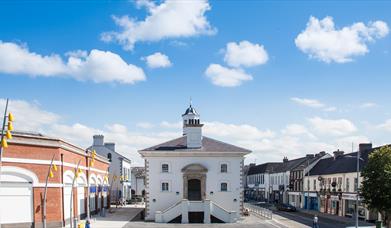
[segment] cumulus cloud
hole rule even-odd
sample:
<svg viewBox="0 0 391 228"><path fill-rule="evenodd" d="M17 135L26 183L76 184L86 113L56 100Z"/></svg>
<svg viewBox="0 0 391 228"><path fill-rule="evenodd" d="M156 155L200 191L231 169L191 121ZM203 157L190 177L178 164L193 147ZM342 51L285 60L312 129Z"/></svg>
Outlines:
<svg viewBox="0 0 391 228"><path fill-rule="evenodd" d="M326 17L321 20L315 17L310 17L305 30L303 31L296 37L295 42L296 46L303 52L313 58L328 63L334 62L339 63L343 63L352 61L354 57L364 55L369 52L367 45L368 43L384 37L389 33L388 25L382 21L378 21L370 22L366 25L362 22L355 23L350 26L345 26L340 29L336 28L332 17Z"/></svg>
<svg viewBox="0 0 391 228"><path fill-rule="evenodd" d="M291 100L298 104L303 105L308 107L319 108L325 107L325 104L324 104L317 100L313 99L304 98L292 97Z"/></svg>
<svg viewBox="0 0 391 228"><path fill-rule="evenodd" d="M259 140L263 138L269 138L274 137L275 133L271 130L267 130L263 131L254 126L246 124L228 124L220 122L214 121L216 122L205 122L204 126L203 131L206 135L208 135L220 138L227 138L239 140Z"/></svg>
<svg viewBox="0 0 391 228"><path fill-rule="evenodd" d="M391 132L391 119L387 119L384 123L377 125L377 128L380 129L384 130L389 131Z"/></svg>
<svg viewBox="0 0 391 228"><path fill-rule="evenodd" d="M247 159L257 159L258 163L273 161L281 161L285 155L290 159L321 151L331 152L337 149L350 151L352 141L356 147L358 143L369 141L367 137L357 134L354 125L349 121L343 119L339 120L325 120L315 116L312 121L317 128L312 129L306 125L296 124L290 124L278 131L263 129L250 124L235 124L216 121L204 122L203 134L207 136L249 149L253 151ZM178 137L182 136L181 121L175 122L163 121L159 123L140 122L140 126L147 126L147 131L132 130L120 123L107 124L102 128L92 127L79 122L71 123L65 123L60 115L45 110L36 102L31 102L20 100L11 100L9 108L15 114L15 130L24 130L37 131L57 138L61 138L81 147L86 148L92 144L92 135L97 134L104 134L106 142L115 142L117 151L131 159L133 165L142 165L143 161L137 151ZM0 109L4 108L5 100L0 98ZM386 125L391 132L391 120L387 120ZM325 132L335 134L324 135ZM315 127L310 121L309 126ZM317 132L323 137L317 137Z"/></svg>
<svg viewBox="0 0 391 228"><path fill-rule="evenodd" d="M159 52L157 52L155 53L144 58L143 58L146 62L149 68L166 68L172 66L172 64L168 56Z"/></svg>
<svg viewBox="0 0 391 228"><path fill-rule="evenodd" d="M89 52L79 50L66 53L68 57L67 62L64 62L60 56L56 54L48 55L44 56L30 51L27 47L13 43L0 41L0 73L15 74L19 75L23 74L35 77L70 77L82 81L92 81L97 83L108 82L114 82L132 84L138 81L142 81L146 78L143 70L137 66L127 63L118 55L109 51L103 51L94 49Z"/></svg>
<svg viewBox="0 0 391 228"><path fill-rule="evenodd" d="M325 119L318 117L313 117L315 118L310 118L309 121L313 128L318 132L322 134L333 135L347 135L356 132L357 130L356 126L349 120L345 119Z"/></svg>
<svg viewBox="0 0 391 228"><path fill-rule="evenodd" d="M329 112L338 110L335 108L337 107L329 106L328 106L321 102L319 100L306 98L293 97L289 99L293 100L292 101L300 105L309 107L314 108L322 108L323 110Z"/></svg>
<svg viewBox="0 0 391 228"><path fill-rule="evenodd" d="M114 22L121 28L120 32L116 31L106 32L102 34L101 39L106 42L115 41L122 45L125 50L132 50L137 42L150 41L148 42L158 41L162 39L173 38L190 37L200 35L212 35L216 33L216 29L212 27L206 17L205 13L211 9L211 8L207 0L189 1L166 0L158 5L157 5L150 1L137 1L137 5L140 7L146 7L148 14L144 20L139 20L125 16L119 17L113 16Z"/></svg>
<svg viewBox="0 0 391 228"><path fill-rule="evenodd" d="M46 126L49 126L56 123L60 118L60 116L54 113L43 110L37 102L28 102L24 100L10 100L8 110L13 113L16 118L14 124L15 129L20 130L30 131L39 130ZM5 110L6 99L0 99L0 110Z"/></svg>
<svg viewBox="0 0 391 228"><path fill-rule="evenodd" d="M230 66L234 67L238 67L242 66L245 67L249 67L264 64L268 61L268 54L263 45L255 44L245 40L238 43L232 42L227 43L225 52L224 61Z"/></svg>
<svg viewBox="0 0 391 228"><path fill-rule="evenodd" d="M310 138L314 139L316 138L305 126L298 124L288 124L282 131L282 132L284 135L288 135L295 136L304 135Z"/></svg>
<svg viewBox="0 0 391 228"><path fill-rule="evenodd" d="M228 68L220 65L218 64L210 64L207 69L206 68L205 74L212 82L215 85L223 87L233 87L241 85L243 81L246 81L251 80L254 78L249 74L248 74L241 69L232 68Z"/></svg>

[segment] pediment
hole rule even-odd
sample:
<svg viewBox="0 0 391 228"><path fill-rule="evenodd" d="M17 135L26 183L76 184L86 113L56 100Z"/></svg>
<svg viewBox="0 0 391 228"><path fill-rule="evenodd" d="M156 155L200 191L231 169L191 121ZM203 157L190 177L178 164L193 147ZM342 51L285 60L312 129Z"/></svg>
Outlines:
<svg viewBox="0 0 391 228"><path fill-rule="evenodd" d="M197 163L192 163L194 164L185 165L187 166L183 167L181 171L183 172L190 173L204 173L208 171L208 169L202 165Z"/></svg>

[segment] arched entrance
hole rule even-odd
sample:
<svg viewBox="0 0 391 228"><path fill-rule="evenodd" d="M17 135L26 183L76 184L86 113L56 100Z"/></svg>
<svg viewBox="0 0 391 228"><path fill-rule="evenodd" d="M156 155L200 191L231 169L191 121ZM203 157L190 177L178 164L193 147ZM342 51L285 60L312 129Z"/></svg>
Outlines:
<svg viewBox="0 0 391 228"><path fill-rule="evenodd" d="M203 166L200 164L189 164L182 169L183 175L183 198L192 201L200 201L204 199L205 198L206 180L206 174L208 170Z"/></svg>
<svg viewBox="0 0 391 228"><path fill-rule="evenodd" d="M195 201L200 201L201 199L201 181L198 179L192 179L188 180L188 200Z"/></svg>

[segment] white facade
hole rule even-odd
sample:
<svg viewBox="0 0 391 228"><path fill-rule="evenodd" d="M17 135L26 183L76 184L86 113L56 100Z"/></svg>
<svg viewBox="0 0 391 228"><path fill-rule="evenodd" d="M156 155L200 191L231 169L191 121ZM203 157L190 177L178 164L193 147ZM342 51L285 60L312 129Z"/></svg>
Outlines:
<svg viewBox="0 0 391 228"><path fill-rule="evenodd" d="M155 157L145 158L148 165L148 185L147 189L149 201L148 210L146 216L146 220L155 220L155 211L163 211L169 207L179 202L183 199L184 186L182 169L187 165L194 164L199 164L208 169L206 176L206 181L205 198L214 202L228 211L235 211L239 217L240 209L240 198L243 190L240 179L243 157L195 157ZM228 163L228 173L220 173L220 163ZM169 173L162 173L161 169L161 165L167 163L169 166ZM162 191L161 186L163 182L168 182L168 191ZM227 191L221 191L221 183L227 183Z"/></svg>
<svg viewBox="0 0 391 228"><path fill-rule="evenodd" d="M110 188L111 200L113 202L123 199L124 200L131 200L131 161L127 158L120 154L116 152L114 143L104 143L104 135L93 135L93 145L88 149L94 150L100 155L106 158L110 161L109 172L109 182L111 186Z"/></svg>
<svg viewBox="0 0 391 228"><path fill-rule="evenodd" d="M145 190L145 167L133 167L131 170L131 185L134 195L139 196L144 196Z"/></svg>
<svg viewBox="0 0 391 228"><path fill-rule="evenodd" d="M168 222L180 216L182 224L191 222L192 213L202 213L203 223L210 223L212 219L216 218L225 222L234 222L240 217L243 204L243 188L242 177L244 156L251 151L202 136L202 125L199 120L199 116L191 105L182 116L184 123L183 136L165 143L139 151L145 160L146 184L146 219L158 222Z"/></svg>

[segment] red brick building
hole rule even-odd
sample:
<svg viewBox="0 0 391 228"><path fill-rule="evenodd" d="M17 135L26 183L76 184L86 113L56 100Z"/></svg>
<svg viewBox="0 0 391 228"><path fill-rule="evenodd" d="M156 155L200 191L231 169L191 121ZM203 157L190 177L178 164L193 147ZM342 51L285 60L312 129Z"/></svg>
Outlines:
<svg viewBox="0 0 391 228"><path fill-rule="evenodd" d="M54 178L49 178L47 196L47 227L61 227L70 222L71 192L73 188L73 217L84 218L86 215L88 193L87 178L89 178L90 186L90 208L93 214L98 212L104 207L108 207L108 186L107 179L109 163L107 159L97 155L93 167L90 167L90 173L88 173L88 159L91 155L91 152L59 139L47 137L40 134L13 132L13 139L9 140L8 148L3 150L3 161L1 169L0 190L0 220L3 228L8 227L42 227L43 216L42 203L46 178L51 160L54 154L54 163L57 167L57 171L53 170ZM76 165L80 161L80 171L72 189L72 181L75 175Z"/></svg>

